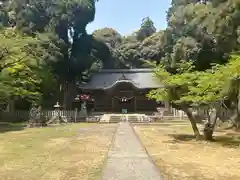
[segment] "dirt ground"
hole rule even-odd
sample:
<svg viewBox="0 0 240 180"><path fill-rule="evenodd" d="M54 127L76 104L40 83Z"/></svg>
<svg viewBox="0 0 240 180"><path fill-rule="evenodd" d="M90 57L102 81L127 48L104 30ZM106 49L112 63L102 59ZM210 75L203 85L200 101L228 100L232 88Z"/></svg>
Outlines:
<svg viewBox="0 0 240 180"><path fill-rule="evenodd" d="M0 126L0 180L81 180L94 180L99 179L100 172L116 129L116 124L105 124L101 125L97 124L75 124L71 125L63 125L51 127L41 128L26 129L14 127L2 128Z"/></svg>
<svg viewBox="0 0 240 180"><path fill-rule="evenodd" d="M162 123L134 125L134 128L146 149L153 160L159 168L164 177L164 180L236 180L240 179L240 133L237 133L231 130L218 129L215 135L216 141L212 142L198 141L194 140L192 131L188 121L172 121L162 122Z"/></svg>

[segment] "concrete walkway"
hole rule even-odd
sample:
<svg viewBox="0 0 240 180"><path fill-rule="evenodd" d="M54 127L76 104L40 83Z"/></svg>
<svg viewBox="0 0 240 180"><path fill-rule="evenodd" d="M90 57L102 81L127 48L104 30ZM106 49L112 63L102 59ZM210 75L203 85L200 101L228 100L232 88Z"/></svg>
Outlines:
<svg viewBox="0 0 240 180"><path fill-rule="evenodd" d="M152 162L133 131L133 130L128 122L121 122L119 124L113 144L109 152L108 157L102 176L101 180L162 180L158 170Z"/></svg>

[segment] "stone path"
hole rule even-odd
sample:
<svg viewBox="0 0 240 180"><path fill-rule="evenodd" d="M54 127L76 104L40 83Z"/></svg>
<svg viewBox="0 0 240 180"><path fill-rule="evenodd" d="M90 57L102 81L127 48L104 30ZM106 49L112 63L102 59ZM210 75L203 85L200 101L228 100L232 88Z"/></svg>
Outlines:
<svg viewBox="0 0 240 180"><path fill-rule="evenodd" d="M103 172L101 180L162 180L158 170L155 166L151 161L148 155L133 131L133 130L128 122L121 122L119 124L113 144L108 154L108 158L105 166Z"/></svg>

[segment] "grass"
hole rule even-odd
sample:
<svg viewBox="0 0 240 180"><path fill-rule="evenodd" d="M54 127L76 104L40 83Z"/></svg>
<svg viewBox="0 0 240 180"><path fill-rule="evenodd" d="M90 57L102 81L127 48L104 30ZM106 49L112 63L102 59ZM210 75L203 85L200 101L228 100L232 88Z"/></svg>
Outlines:
<svg viewBox="0 0 240 180"><path fill-rule="evenodd" d="M134 128L153 160L159 168L164 177L164 180L206 180L233 180L240 179L240 134L231 130L226 130L222 129L217 131L215 134L215 142L195 141L191 128L187 121L177 122L171 122L166 122L147 125L135 125Z"/></svg>
<svg viewBox="0 0 240 180"><path fill-rule="evenodd" d="M11 124L4 127L1 123L0 134L0 180L80 180L92 180L99 179L100 172L103 164L114 133L117 125L111 125L103 124L105 125L81 123L83 124L62 125L43 128L39 128L23 129L23 125L20 124L16 125Z"/></svg>
<svg viewBox="0 0 240 180"><path fill-rule="evenodd" d="M26 127L26 123L14 123L0 122L0 133L3 133L11 131L18 131L22 130Z"/></svg>

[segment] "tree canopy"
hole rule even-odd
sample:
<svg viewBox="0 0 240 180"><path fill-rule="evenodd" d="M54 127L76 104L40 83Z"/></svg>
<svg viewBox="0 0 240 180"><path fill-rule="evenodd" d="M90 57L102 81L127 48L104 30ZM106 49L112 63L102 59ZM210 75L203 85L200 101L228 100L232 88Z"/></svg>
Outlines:
<svg viewBox="0 0 240 180"><path fill-rule="evenodd" d="M156 75L167 87L153 91L148 96L157 100L164 99L169 101L174 106L188 112L192 107L205 105L213 107L230 101L228 107L240 112L238 106L238 71L240 32L240 2L236 0L223 0L219 1L213 0L173 0L167 14L167 28L158 31L150 17L145 17L139 24L139 29L129 35L125 36L110 27L95 30L92 34L87 34L86 27L90 22L94 21L96 0L77 0L69 1L59 0L55 1L49 0L36 1L18 0L12 1L2 1L0 9L0 18L2 31L0 32L1 42L0 74L2 87L1 92L1 99L7 99L15 97L27 97L31 99L42 98L58 100L62 102L65 108L71 108L72 101L76 93L76 82L87 80L90 70L102 68L142 68L154 65L156 69Z"/></svg>
<svg viewBox="0 0 240 180"><path fill-rule="evenodd" d="M0 72L1 86L0 98L4 99L11 96L15 96L26 97L35 99L39 97L40 93L39 91L39 87L42 81L42 75L48 71L44 67L49 63L56 61L57 55L55 58L51 55L58 50L56 47L52 47L51 52L44 48L50 44L43 44L48 42L48 40L42 36L31 37L23 35L17 32L13 28L8 28L0 32L1 44Z"/></svg>
<svg viewBox="0 0 240 180"><path fill-rule="evenodd" d="M69 97L70 95L74 96L74 92L76 81L78 78L81 82L83 73L91 67L96 58L93 56L98 55L94 50L98 49L99 45L92 36L86 33L86 25L94 20L95 12L95 0L83 0L65 1L61 0L55 1L48 0L38 1L34 0L30 1L15 0L17 1L4 1L1 6L1 25L5 28L13 27L15 31L22 33L25 37L25 34L32 38L44 36L40 41L42 41L42 53L38 54L38 58L45 59L56 59L56 61L48 61L47 64L50 68L49 70L57 80L59 85L62 89L64 94L64 105L66 108L72 104L66 100L70 100L74 97ZM41 57L46 55L46 54L50 55L47 57ZM28 61L25 57L23 61ZM30 52L36 52L35 49ZM53 50L57 48L57 52ZM46 39L50 40L47 43Z"/></svg>
<svg viewBox="0 0 240 180"><path fill-rule="evenodd" d="M199 132L197 128L192 109L193 107L206 106L210 109L215 108L217 112L220 107L224 107L235 109L236 113L234 120L235 127L239 127L239 119L240 100L238 80L239 75L238 71L239 57L239 25L240 1L221 1L172 1L172 6L168 12L168 26L164 32L164 37L162 41L164 45L162 49L163 51L161 58L160 64L156 66L156 76L165 84L165 88L155 90L150 92L149 97L159 100L167 100L175 107L184 111L188 116L191 122L195 135L199 137ZM214 127L215 119L213 122L209 122L205 128ZM226 101L231 102L229 107L225 106ZM213 131L211 129L211 135L206 137L211 137Z"/></svg>

